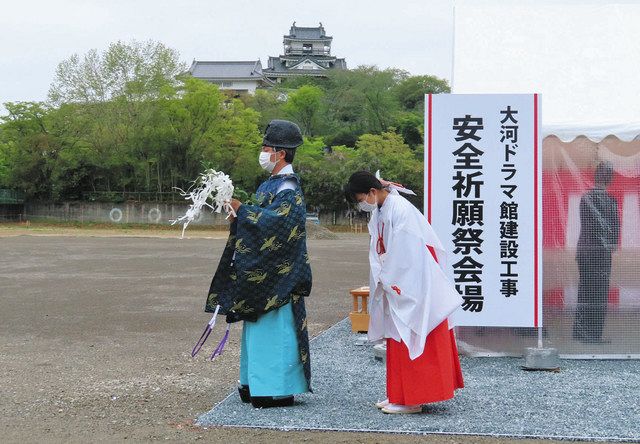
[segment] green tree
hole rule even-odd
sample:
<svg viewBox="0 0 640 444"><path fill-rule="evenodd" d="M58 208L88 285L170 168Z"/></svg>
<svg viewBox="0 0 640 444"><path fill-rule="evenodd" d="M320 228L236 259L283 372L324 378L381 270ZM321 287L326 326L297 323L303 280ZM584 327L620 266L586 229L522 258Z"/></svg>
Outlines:
<svg viewBox="0 0 640 444"><path fill-rule="evenodd" d="M183 101L186 113L179 109L173 110L176 117L181 116L179 125L188 141L187 160L189 164L187 169L189 176L195 179L203 162L211 167L228 173L241 188L250 190L255 188L261 174L257 159L262 140L261 133L258 128L259 115L255 110L248 108L238 99L223 103L223 97L216 86L203 81L191 78L186 80Z"/></svg>
<svg viewBox="0 0 640 444"><path fill-rule="evenodd" d="M356 146L356 156L349 166L352 171L365 170L373 172L380 170L383 178L401 183L416 192L417 197L411 199L416 204L421 207L424 188L423 183L423 163L422 158L415 155L408 145L404 143L402 136L394 132L385 132L378 135L366 134L360 137Z"/></svg>
<svg viewBox="0 0 640 444"><path fill-rule="evenodd" d="M398 132L401 134L405 143L414 149L418 146L423 144L424 140L424 116L413 113L406 112L404 113L400 113L397 119Z"/></svg>
<svg viewBox="0 0 640 444"><path fill-rule="evenodd" d="M254 95L245 95L241 97L246 106L253 109L259 113L259 126L260 130L264 130L270 121L274 119L281 118L285 114L283 107L286 102L286 93L279 88L273 88L271 89L257 89Z"/></svg>
<svg viewBox="0 0 640 444"><path fill-rule="evenodd" d="M351 148L340 146L333 147L330 151L326 151L322 139L318 138L305 139L305 144L298 148L294 162L294 170L300 174L307 207L311 211L325 212L338 210L345 207L343 187L351 172L350 161L355 158L356 152Z"/></svg>
<svg viewBox="0 0 640 444"><path fill-rule="evenodd" d="M318 125L318 117L322 104L323 92L319 87L311 85L304 85L289 94L287 100L282 109L295 121L299 124L299 125L304 136L313 136L316 132Z"/></svg>
<svg viewBox="0 0 640 444"><path fill-rule="evenodd" d="M8 160L7 160L4 146L0 141L0 187L4 187L8 186L7 183L9 175L9 171Z"/></svg>
<svg viewBox="0 0 640 444"><path fill-rule="evenodd" d="M279 83L280 89L290 90L294 90L306 85L316 86L324 90L326 87L327 79L323 77L307 76L295 76L283 79L283 81L280 85Z"/></svg>
<svg viewBox="0 0 640 444"><path fill-rule="evenodd" d="M100 53L94 48L81 57L75 54L60 63L57 67L54 80L49 91L49 99L53 104L105 102L115 98L124 96L129 100L140 100L157 99L178 84L178 76L186 71L186 65L180 61L178 52L158 42L150 40L145 42L134 41L127 43L119 41L111 44L106 51Z"/></svg>
<svg viewBox="0 0 640 444"><path fill-rule="evenodd" d="M338 145L329 151L324 147L321 139L306 139L304 144L298 148L294 162L294 169L301 175L304 192L308 207L312 210L323 212L346 210L348 206L344 198L343 187L351 173L360 170L367 170L373 172L380 170L384 178L400 182L414 190L418 196L412 199L416 205L421 206L423 189L423 162L404 142L402 136L394 132L385 132L379 135L367 134L363 135L357 140L356 149Z"/></svg>
<svg viewBox="0 0 640 444"><path fill-rule="evenodd" d="M271 119L287 117L297 122L305 134L305 142L297 151L294 167L301 175L309 209L325 212L347 209L342 188L350 174L359 169L381 170L383 177L401 182L421 195L423 167L423 98L425 93L448 92L447 81L431 76L412 76L401 70L362 66L350 71L332 71L327 78L302 77L289 80L268 90L258 90L254 96L227 97L216 85L181 74L186 70L175 51L159 43L116 42L103 52L93 50L82 56L73 56L61 63L51 88L49 104L24 102L5 105L9 113L0 122L0 185L26 191L29 197L45 199L81 199L86 191L105 192L133 191L166 192L176 187L184 189L208 166L231 174L238 189L253 191L266 174L256 162L264 128Z"/></svg>
<svg viewBox="0 0 640 444"><path fill-rule="evenodd" d="M262 174L257 161L261 138L258 128L259 114L238 100L227 101L215 85L194 78L186 78L181 88L156 99L131 100L125 95L103 102L65 103L53 108L31 103L6 104L9 114L0 128L0 149L3 168L2 182L25 191L29 196L46 199L78 199L87 191L131 191L160 192L171 191L174 187L185 188L198 176L205 164L229 173L238 185L246 189L254 189Z"/></svg>
<svg viewBox="0 0 640 444"><path fill-rule="evenodd" d="M168 102L176 98L179 75L186 70L176 51L155 41L123 43L119 41L110 45L106 51L91 50L82 57L74 55L60 63L49 92L50 102L57 107L54 114L57 132L62 141L60 163L51 172L50 180L55 184L58 178L67 178L66 186L53 186L54 194L77 194L80 189L89 187L95 190L165 191L167 179L165 169L171 169L169 146L174 147L175 135L168 118ZM169 173L169 183L175 183L174 177Z"/></svg>
<svg viewBox="0 0 640 444"><path fill-rule="evenodd" d="M36 102L22 102L18 103L5 103L4 105L8 112L7 116L2 117L3 122L0 134L0 148L7 171L4 180L5 186L26 192L29 195L49 194L50 184L48 178L51 167L58 155L58 147L55 139L48 131L49 123L48 110L44 104Z"/></svg>
<svg viewBox="0 0 640 444"><path fill-rule="evenodd" d="M402 79L398 84L393 87L393 92L398 102L404 110L411 111L417 111L420 113L424 113L424 98L425 94L437 94L450 92L450 87L447 80L438 78L437 76L424 75L422 76L413 76Z"/></svg>
<svg viewBox="0 0 640 444"><path fill-rule="evenodd" d="M325 139L328 145L345 143L352 147L359 136L366 133L377 134L386 131L395 124L395 117L400 108L396 98L392 93L392 88L409 75L405 71L394 69L379 70L376 66L360 66L355 69L347 71L334 71L329 74L326 97L327 111L325 117L329 124L329 129Z"/></svg>

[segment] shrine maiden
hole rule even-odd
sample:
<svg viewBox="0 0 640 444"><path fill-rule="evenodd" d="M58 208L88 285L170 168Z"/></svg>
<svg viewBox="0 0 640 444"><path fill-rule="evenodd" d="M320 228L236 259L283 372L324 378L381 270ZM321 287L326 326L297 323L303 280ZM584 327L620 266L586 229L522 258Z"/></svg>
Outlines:
<svg viewBox="0 0 640 444"><path fill-rule="evenodd" d="M447 318L462 304L462 299L435 259L444 257L444 251L440 241L423 214L399 193L395 184L379 180L369 172L361 171L353 174L345 188L346 197L353 202L357 202L360 209L371 213L368 227L371 237L369 257L370 265L370 321L368 335L370 342L386 338L387 399L375 404L385 413L420 413L424 404L447 400L454 396L454 390L464 386L454 335L449 328Z"/></svg>

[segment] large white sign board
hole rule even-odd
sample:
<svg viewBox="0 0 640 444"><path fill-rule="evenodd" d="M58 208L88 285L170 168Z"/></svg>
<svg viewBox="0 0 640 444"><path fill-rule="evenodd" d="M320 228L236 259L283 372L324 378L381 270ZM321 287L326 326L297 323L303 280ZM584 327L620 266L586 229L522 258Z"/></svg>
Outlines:
<svg viewBox="0 0 640 444"><path fill-rule="evenodd" d="M541 196L541 141L539 128L540 116L539 96L534 94L441 94L425 96L425 210L427 217L442 241L447 254L444 264L449 276L464 299L462 307L451 319L456 326L537 327L542 325Z"/></svg>

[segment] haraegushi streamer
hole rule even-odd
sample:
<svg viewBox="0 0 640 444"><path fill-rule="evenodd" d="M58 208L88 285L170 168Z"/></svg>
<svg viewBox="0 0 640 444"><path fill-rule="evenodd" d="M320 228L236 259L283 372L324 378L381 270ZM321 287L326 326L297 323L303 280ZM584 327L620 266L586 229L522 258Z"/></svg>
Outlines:
<svg viewBox="0 0 640 444"><path fill-rule="evenodd" d="M199 218L204 206L208 207L214 212L220 213L223 209L229 214L235 217L235 213L230 204L234 189L233 183L227 174L212 169L208 169L198 177L194 183L194 187L190 190L186 191L180 190L185 199L193 202L184 215L172 221L172 225L181 222L183 226L181 237L184 237L184 233L189 223Z"/></svg>

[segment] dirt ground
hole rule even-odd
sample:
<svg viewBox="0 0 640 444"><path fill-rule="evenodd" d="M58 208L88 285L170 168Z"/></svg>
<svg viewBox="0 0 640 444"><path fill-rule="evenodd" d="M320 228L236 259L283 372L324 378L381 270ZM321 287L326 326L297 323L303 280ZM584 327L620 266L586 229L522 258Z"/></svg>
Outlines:
<svg viewBox="0 0 640 444"><path fill-rule="evenodd" d="M224 232L187 231L187 239L177 239L180 230L173 231L55 228L39 229L0 225L0 442L189 442L193 441L224 442L396 443L400 442L463 443L501 443L508 439L453 436L413 436L388 434L219 428L204 429L193 426L193 419L223 399L234 385L238 375L240 326L235 324L227 350L214 364L206 356L225 328L224 321L217 325L203 353L193 360L190 350L210 316L203 312L204 299L215 266L224 247ZM315 336L346 316L351 306L348 290L366 284L368 269L366 255L368 235L341 235L339 240L313 240L308 242L314 278L313 295L307 300L310 333Z"/></svg>

